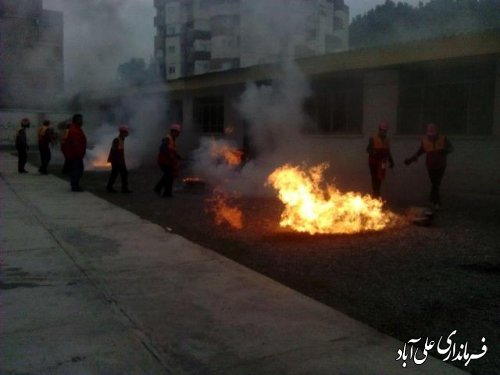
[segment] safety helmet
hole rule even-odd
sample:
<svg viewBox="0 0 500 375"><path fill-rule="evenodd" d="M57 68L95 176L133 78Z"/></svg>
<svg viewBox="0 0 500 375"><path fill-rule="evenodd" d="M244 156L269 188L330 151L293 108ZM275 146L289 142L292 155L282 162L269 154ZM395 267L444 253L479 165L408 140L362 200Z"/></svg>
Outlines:
<svg viewBox="0 0 500 375"><path fill-rule="evenodd" d="M181 125L177 123L175 123L170 126L170 130L176 131L180 133L181 131Z"/></svg>
<svg viewBox="0 0 500 375"><path fill-rule="evenodd" d="M437 128L436 124L432 123L428 123L430 124L427 124L427 128L426 133L428 136L432 136L437 134Z"/></svg>
<svg viewBox="0 0 500 375"><path fill-rule="evenodd" d="M379 130L382 130L387 131L389 127L389 125L388 121L381 121L378 126Z"/></svg>
<svg viewBox="0 0 500 375"><path fill-rule="evenodd" d="M30 120L27 118L23 118L21 121L21 125L25 126L29 126L30 124Z"/></svg>
<svg viewBox="0 0 500 375"><path fill-rule="evenodd" d="M120 125L119 128L119 132L123 132L128 134L129 132L129 127L125 125Z"/></svg>

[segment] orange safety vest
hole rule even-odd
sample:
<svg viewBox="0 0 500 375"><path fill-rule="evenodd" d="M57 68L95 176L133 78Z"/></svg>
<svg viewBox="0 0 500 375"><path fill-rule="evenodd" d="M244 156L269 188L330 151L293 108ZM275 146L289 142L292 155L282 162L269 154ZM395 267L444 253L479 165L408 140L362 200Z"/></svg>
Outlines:
<svg viewBox="0 0 500 375"><path fill-rule="evenodd" d="M43 126L38 129L38 140L39 142L43 141L43 139L48 129L48 126Z"/></svg>
<svg viewBox="0 0 500 375"><path fill-rule="evenodd" d="M427 153L444 150L446 146L446 139L445 135L439 134L437 138L433 141L429 140L427 136L425 136L422 140L422 146L425 152Z"/></svg>
<svg viewBox="0 0 500 375"><path fill-rule="evenodd" d="M379 135L376 135L372 137L373 143L373 147L375 151L388 151L390 147L389 141L387 137L386 136L383 140Z"/></svg>
<svg viewBox="0 0 500 375"><path fill-rule="evenodd" d="M125 164L124 141L125 140L120 137L118 137L113 140L113 143L108 156L107 162L109 163L121 165L119 164ZM117 147L113 148L115 141L119 141L117 143Z"/></svg>

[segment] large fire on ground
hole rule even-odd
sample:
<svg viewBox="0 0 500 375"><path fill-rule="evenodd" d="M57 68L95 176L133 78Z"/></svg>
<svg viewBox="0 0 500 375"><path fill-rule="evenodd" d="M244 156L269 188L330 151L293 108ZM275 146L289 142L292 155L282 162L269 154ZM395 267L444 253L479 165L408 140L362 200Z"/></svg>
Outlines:
<svg viewBox="0 0 500 375"><path fill-rule="evenodd" d="M233 228L239 230L243 228L243 213L235 202L236 195L225 192L221 185L225 183L222 179L214 189L211 196L206 200L207 206L207 211L212 213L216 224L219 225L228 225ZM243 152L225 141L211 139L209 145L208 151L209 151L208 157L212 160L215 166L224 165L232 171L241 166L243 161Z"/></svg>
<svg viewBox="0 0 500 375"><path fill-rule="evenodd" d="M324 171L328 168L328 164L324 163L307 169L287 164L275 170L268 178L268 183L278 191L279 199L286 205L281 217L280 226L300 232L305 232L311 234L337 234L344 233L349 234L366 231L379 231L385 229L395 222L396 215L383 209L383 202L370 196L352 192L342 193L335 186L324 183Z"/></svg>

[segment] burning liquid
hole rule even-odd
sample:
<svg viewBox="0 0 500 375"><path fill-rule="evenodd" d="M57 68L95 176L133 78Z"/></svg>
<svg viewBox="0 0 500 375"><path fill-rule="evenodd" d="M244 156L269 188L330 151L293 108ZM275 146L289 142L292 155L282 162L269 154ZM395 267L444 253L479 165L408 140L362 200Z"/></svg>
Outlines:
<svg viewBox="0 0 500 375"><path fill-rule="evenodd" d="M243 156L243 152L225 143L213 140L210 144L210 154L212 158L221 160L231 167L235 167L241 164Z"/></svg>
<svg viewBox="0 0 500 375"><path fill-rule="evenodd" d="M306 232L312 234L324 234L355 233L365 231L378 231L388 227L397 216L389 212L384 212L381 201L370 196L352 192L343 193L333 186L323 183L323 174L329 164L321 164L304 171L299 167L287 164L277 169L268 177L268 181L278 192L279 199L286 205L281 217L280 226L300 232Z"/></svg>
<svg viewBox="0 0 500 375"><path fill-rule="evenodd" d="M111 169L111 164L107 161L108 157L108 153L102 153L94 154L92 155L89 151L89 154L90 168L96 170L106 170Z"/></svg>
<svg viewBox="0 0 500 375"><path fill-rule="evenodd" d="M227 224L236 229L243 229L243 216L241 210L235 205L231 203L229 198L225 194L220 191L214 191L213 196L206 200L209 206L208 211L213 213L216 224L219 225Z"/></svg>

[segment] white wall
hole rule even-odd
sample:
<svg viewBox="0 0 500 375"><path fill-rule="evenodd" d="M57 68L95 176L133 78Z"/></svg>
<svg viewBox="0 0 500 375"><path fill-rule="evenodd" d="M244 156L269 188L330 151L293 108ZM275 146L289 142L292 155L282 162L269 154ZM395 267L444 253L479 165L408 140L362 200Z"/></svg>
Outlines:
<svg viewBox="0 0 500 375"><path fill-rule="evenodd" d="M41 112L17 110L12 110L6 111L2 110L0 113L0 146L15 146L15 141L16 133L20 126L21 119L26 117L30 120L31 124L27 131L28 144L33 145L37 145L37 130L43 120L47 119L51 121L52 125L56 129L58 123L71 118L72 114L65 112Z"/></svg>

